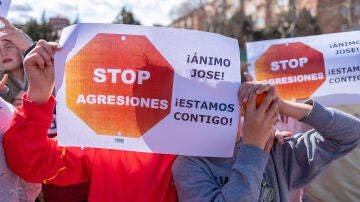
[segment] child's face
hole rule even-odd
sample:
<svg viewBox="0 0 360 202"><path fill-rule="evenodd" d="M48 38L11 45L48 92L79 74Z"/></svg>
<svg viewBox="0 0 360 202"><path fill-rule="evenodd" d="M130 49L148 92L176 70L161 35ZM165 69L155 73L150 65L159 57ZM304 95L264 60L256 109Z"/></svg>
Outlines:
<svg viewBox="0 0 360 202"><path fill-rule="evenodd" d="M0 40L0 68L4 69L6 71L11 71L17 68L20 68L22 63L22 59L18 48L11 42L6 40L2 40L1 42Z"/></svg>

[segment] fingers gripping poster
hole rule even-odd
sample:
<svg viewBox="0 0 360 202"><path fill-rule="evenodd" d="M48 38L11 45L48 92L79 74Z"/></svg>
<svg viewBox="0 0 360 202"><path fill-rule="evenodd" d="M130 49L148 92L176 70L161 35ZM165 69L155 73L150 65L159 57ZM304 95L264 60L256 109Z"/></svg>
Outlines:
<svg viewBox="0 0 360 202"><path fill-rule="evenodd" d="M309 98L313 98L326 105L359 104L360 100L360 31L345 32L312 36L253 42L247 44L247 53L249 66L249 72L257 81L265 81L276 86L280 97L284 99L291 100L302 101Z"/></svg>
<svg viewBox="0 0 360 202"><path fill-rule="evenodd" d="M161 27L149 27L133 25L98 24L77 24L64 29L59 42L63 49L55 54L57 111L57 128L59 145L104 148L161 153L206 156L232 156L237 130L239 110L237 96L237 91L240 84L240 55L237 40L216 34L196 31Z"/></svg>

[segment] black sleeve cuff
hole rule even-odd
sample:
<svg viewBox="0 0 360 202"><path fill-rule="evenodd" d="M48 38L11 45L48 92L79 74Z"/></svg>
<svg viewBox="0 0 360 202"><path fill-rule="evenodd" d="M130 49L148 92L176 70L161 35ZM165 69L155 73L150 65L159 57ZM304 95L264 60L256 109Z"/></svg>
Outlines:
<svg viewBox="0 0 360 202"><path fill-rule="evenodd" d="M35 45L36 47L37 41L34 41L36 42L32 42L34 43L28 48L24 54L24 58L33 48L34 50Z"/></svg>

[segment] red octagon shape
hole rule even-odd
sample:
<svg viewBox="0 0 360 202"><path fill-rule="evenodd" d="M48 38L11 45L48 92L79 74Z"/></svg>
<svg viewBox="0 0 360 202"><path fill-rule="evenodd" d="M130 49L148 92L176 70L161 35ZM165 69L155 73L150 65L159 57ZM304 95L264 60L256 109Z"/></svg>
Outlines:
<svg viewBox="0 0 360 202"><path fill-rule="evenodd" d="M65 80L66 104L69 109L74 113L95 132L100 135L109 135L138 138L140 137L170 113L174 72L173 68L146 37L141 35L110 34L100 33L93 38L66 63L65 72Z"/></svg>
<svg viewBox="0 0 360 202"><path fill-rule="evenodd" d="M323 54L307 45L300 42L293 42L295 43L278 44L272 45L261 55L255 63L255 72L256 80L261 81L266 81L276 86L280 97L287 100L296 99L305 99L310 97L326 80L326 75Z"/></svg>

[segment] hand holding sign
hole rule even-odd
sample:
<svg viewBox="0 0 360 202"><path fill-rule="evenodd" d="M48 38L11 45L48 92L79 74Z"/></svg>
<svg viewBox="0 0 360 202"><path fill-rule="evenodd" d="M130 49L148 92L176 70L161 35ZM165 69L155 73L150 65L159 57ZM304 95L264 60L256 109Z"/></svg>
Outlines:
<svg viewBox="0 0 360 202"><path fill-rule="evenodd" d="M41 39L37 44L37 45L33 50L28 53L27 57L23 60L25 70L29 84L33 88L29 88L28 93L28 99L32 101L42 103L47 102L52 94L53 89L54 85L54 73L53 56L56 51L61 49L58 44L51 42L47 42Z"/></svg>

